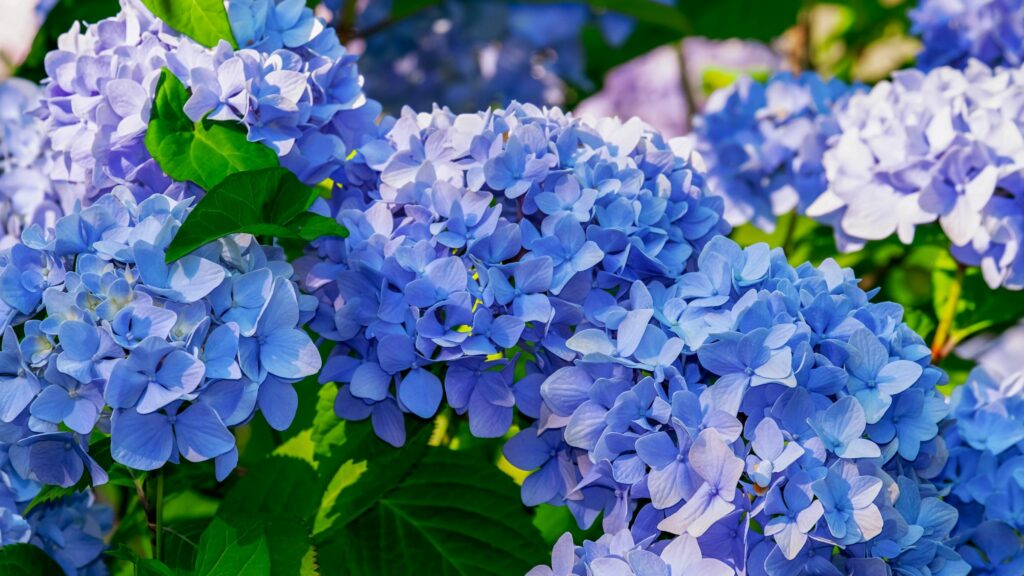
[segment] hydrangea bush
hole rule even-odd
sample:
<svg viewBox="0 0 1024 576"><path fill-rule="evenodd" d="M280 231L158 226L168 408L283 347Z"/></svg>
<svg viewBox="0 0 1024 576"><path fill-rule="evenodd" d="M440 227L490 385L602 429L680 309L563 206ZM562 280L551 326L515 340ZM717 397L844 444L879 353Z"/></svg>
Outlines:
<svg viewBox="0 0 1024 576"><path fill-rule="evenodd" d="M541 394L552 414L518 434L505 449L510 461L531 469L552 446L578 469L574 476L557 475L558 465L545 464L524 483L524 500L529 485L541 485L545 496L592 513L604 512L604 529L611 535L629 526L631 535L578 555L570 562L581 575L599 563L659 561L687 573L799 574L809 564L817 574L843 574L852 570L931 569L948 564L946 573L966 573L965 566L946 544L957 518L953 507L938 500L934 481L945 465L945 446L938 432L948 410L935 385L944 383L945 373L930 365L927 345L902 322L902 309L889 303L872 303L850 273L828 260L820 266L790 267L781 252L760 244L743 249L725 238L715 238L700 253L697 268L667 285L651 284L641 344L633 354L614 354L623 337L581 330L567 345L578 354L571 365L552 374L541 384ZM673 352L650 364L647 341L659 342Z"/></svg>
<svg viewBox="0 0 1024 576"><path fill-rule="evenodd" d="M139 200L158 192L176 198L194 195L197 189L168 178L154 161L144 142L153 99L162 69L167 68L193 91L184 111L194 122L203 119L239 121L244 125L250 141L263 143L280 155L282 165L313 185L339 168L352 146L359 143L360 124L373 122L380 109L363 95L354 57L348 55L335 36L300 0L237 1L229 3L230 24L240 49L223 39L210 49L174 31L137 0L121 0L122 10L114 17L64 34L56 50L47 55L42 108L52 163L51 178L74 200L91 202L119 185L129 187Z"/></svg>
<svg viewBox="0 0 1024 576"><path fill-rule="evenodd" d="M721 219L720 201L704 196L702 175L657 134L649 131L639 120L586 123L558 110L515 104L511 108L458 116L444 109L418 114L407 108L383 137L363 147L359 159L348 166L345 184L324 207L352 232L348 240L320 240L315 253L296 265L305 271L303 287L321 301L311 328L321 336L340 342L326 364L320 380L349 383L339 392L336 410L342 418L372 418L377 433L395 446L403 443L402 411L425 418L435 415L444 394L457 413L468 412L472 433L487 437L502 436L512 423L513 405L536 419L542 410L538 390L543 374L575 358L567 342L583 327L628 331L645 314L624 303L633 282L677 277L710 238L728 228ZM513 383L515 365L536 373Z"/></svg>
<svg viewBox="0 0 1024 576"><path fill-rule="evenodd" d="M68 487L76 483L86 469L95 483L106 477L85 451L85 439L97 428L109 430L113 460L136 470L154 470L169 462L217 459L217 477L226 477L237 461L234 439L227 428L249 420L258 405L273 428L286 429L294 415L297 399L291 384L320 370L320 354L300 326L313 313L313 302L301 299L290 279L292 271L279 250L264 249L250 237L228 238L169 265L164 263L166 246L187 213L190 201L176 201L157 194L137 204L125 188L57 221L52 238L34 226L11 251L0 273L0 295L7 313L3 342L5 394L0 402L0 420L10 424L26 418L31 434L17 444L28 449L23 477ZM22 325L24 337L19 341L11 325ZM76 458L53 446L73 446Z"/></svg>
<svg viewBox="0 0 1024 576"><path fill-rule="evenodd" d="M597 55L682 37L722 19L713 7L678 10L663 3L333 2L314 8L301 0L120 0L117 15L71 28L45 56L41 86L17 78L0 84L0 539L0 573L107 574L447 574L557 576L730 576L1016 574L1024 570L1022 372L1014 331L957 346L967 335L1017 324L1024 302L997 288L1020 289L1022 135L1011 19L998 3L922 4L912 15L926 46L919 66L868 88L805 72L737 82L710 97L691 137L667 138L639 119L601 118L542 105L591 91ZM750 229L770 230L785 217L785 237L755 242ZM923 262L930 279L926 291L907 270ZM818 237L793 212L826 223ZM680 59L680 82L692 80Z"/></svg>

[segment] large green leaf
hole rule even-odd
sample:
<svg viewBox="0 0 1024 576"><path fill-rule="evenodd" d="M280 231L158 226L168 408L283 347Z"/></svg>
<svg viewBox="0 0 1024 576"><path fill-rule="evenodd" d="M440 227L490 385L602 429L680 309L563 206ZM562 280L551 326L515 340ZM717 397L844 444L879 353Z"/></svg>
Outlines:
<svg viewBox="0 0 1024 576"><path fill-rule="evenodd" d="M195 518L174 522L166 522L164 527L163 542L163 561L171 568L189 572L195 564L198 550L198 544L205 529L210 523L211 518Z"/></svg>
<svg viewBox="0 0 1024 576"><path fill-rule="evenodd" d="M323 573L333 574L386 576L412 574L427 574L475 576L522 574L548 558L549 550L520 500L518 487L487 460L442 448L430 448L427 456L398 483L390 487L357 515L351 515L347 520L339 516L331 527L317 536L319 558Z"/></svg>
<svg viewBox="0 0 1024 576"><path fill-rule="evenodd" d="M679 9L689 22L693 33L704 37L717 39L744 38L766 41L774 39L787 29L796 24L804 0L774 0L769 2L762 0L718 0L711 2L704 0L678 0L677 5Z"/></svg>
<svg viewBox="0 0 1024 576"><path fill-rule="evenodd" d="M337 388L332 385L322 387L312 437L315 444L314 457L323 492L323 499L314 524L314 535L335 526L346 524L373 505L378 498L394 486L425 456L432 429L430 423L410 417L406 419L407 435L406 443L400 450L377 438L369 421L356 422L339 420L332 410Z"/></svg>
<svg viewBox="0 0 1024 576"><path fill-rule="evenodd" d="M264 145L248 141L244 127L240 123L205 120L194 122L184 113L183 108L189 97L188 88L172 73L164 68L159 81L144 142L147 149L167 175L178 181L191 181L208 191L230 174L244 171L279 166L276 153Z"/></svg>
<svg viewBox="0 0 1024 576"><path fill-rule="evenodd" d="M0 548L0 573L4 576L63 576L64 572L42 549L30 544L10 544Z"/></svg>
<svg viewBox="0 0 1024 576"><path fill-rule="evenodd" d="M309 462L296 458L274 455L254 466L230 489L218 513L218 519L234 526L259 526L269 550L270 563L269 574L273 576L314 576L316 572L316 552L310 536L310 525L319 505L321 492L315 471Z"/></svg>
<svg viewBox="0 0 1024 576"><path fill-rule="evenodd" d="M234 48L239 48L233 35L224 2L220 0L142 0L143 4L173 29L208 47L215 47L220 40L226 40Z"/></svg>
<svg viewBox="0 0 1024 576"><path fill-rule="evenodd" d="M316 473L310 464L300 459L282 456L271 456L252 468L231 488L220 507L219 515L233 515L244 517L289 518L303 520L311 518L318 508L320 491Z"/></svg>
<svg viewBox="0 0 1024 576"><path fill-rule="evenodd" d="M347 230L331 218L306 211L316 198L316 191L302 184L289 170L277 167L230 174L210 190L195 207L177 232L167 250L167 261L173 261L216 239L232 234L242 232L279 238L297 238L308 241L327 235L348 236Z"/></svg>
<svg viewBox="0 0 1024 576"><path fill-rule="evenodd" d="M239 526L219 518L214 518L208 528L204 531L200 540L194 576L235 576L241 574L256 576L270 576L271 558L262 523L258 522L243 523Z"/></svg>

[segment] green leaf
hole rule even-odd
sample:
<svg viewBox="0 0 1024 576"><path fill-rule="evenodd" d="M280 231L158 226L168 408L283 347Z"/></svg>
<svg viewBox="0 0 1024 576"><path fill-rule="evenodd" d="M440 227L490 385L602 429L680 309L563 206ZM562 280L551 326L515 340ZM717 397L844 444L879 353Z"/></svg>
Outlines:
<svg viewBox="0 0 1024 576"><path fill-rule="evenodd" d="M273 454L254 466L229 490L218 512L218 519L240 528L259 524L269 550L271 576L312 576L316 574L316 554L309 528L321 500L317 475L310 463L301 459Z"/></svg>
<svg viewBox="0 0 1024 576"><path fill-rule="evenodd" d="M427 456L398 483L390 487L370 506L346 520L337 519L331 529L316 537L320 563L324 574L389 576L411 574L438 574L472 576L500 576L526 573L532 566L549 560L549 549L520 501L519 488L489 461L441 448L430 448Z"/></svg>
<svg viewBox="0 0 1024 576"><path fill-rule="evenodd" d="M163 538L163 561L172 568L182 570L191 571L195 564L198 551L198 544L205 529L210 523L211 518L197 518L176 522L169 522L165 524Z"/></svg>
<svg viewBox="0 0 1024 576"><path fill-rule="evenodd" d="M177 572L165 564L155 559L141 559L136 565L136 576L176 576Z"/></svg>
<svg viewBox="0 0 1024 576"><path fill-rule="evenodd" d="M292 219L290 224L297 232L298 236L303 240L310 241L326 236L335 236L343 238L348 237L349 233L347 229L339 224L335 219L318 214L309 212L305 212Z"/></svg>
<svg viewBox="0 0 1024 576"><path fill-rule="evenodd" d="M796 24L803 0L776 0L769 2L761 0L718 0L711 2L704 0L679 0L677 9L688 19L693 31L704 37L715 39L744 38L768 42L774 39L787 29Z"/></svg>
<svg viewBox="0 0 1024 576"><path fill-rule="evenodd" d="M685 15L674 7L651 0L588 0L588 4L599 11L606 10L615 12L630 17L639 22L671 29L687 35L695 33Z"/></svg>
<svg viewBox="0 0 1024 576"><path fill-rule="evenodd" d="M43 485L39 493L25 506L24 513L27 514L37 506L53 502L74 494L85 488L79 487L77 483L69 487L63 487L55 485Z"/></svg>
<svg viewBox="0 0 1024 576"><path fill-rule="evenodd" d="M318 575L317 553L306 525L294 519L281 518L265 521L264 530L270 552L272 576L314 576Z"/></svg>
<svg viewBox="0 0 1024 576"><path fill-rule="evenodd" d="M326 234L346 236L348 231L333 221L333 226L324 223L328 218L305 212L316 197L315 190L302 184L289 170L277 167L230 174L210 190L199 202L186 219L169 245L166 258L171 262L212 241L231 234L243 232L280 238L299 238L309 241Z"/></svg>
<svg viewBox="0 0 1024 576"><path fill-rule="evenodd" d="M951 331L952 342L961 342L970 336L982 331L1003 327L1017 322L1024 314L1024 293L1000 289L993 290L987 285L979 268L970 268L965 271ZM951 293L955 279L955 271L942 267L936 267L932 274L933 290L933 304L936 315L941 318Z"/></svg>
<svg viewBox="0 0 1024 576"><path fill-rule="evenodd" d="M260 522L253 522L237 527L220 518L214 518L208 528L204 531L200 540L195 572L195 576L235 576L239 574L258 576L270 574L271 562L269 548Z"/></svg>
<svg viewBox="0 0 1024 576"><path fill-rule="evenodd" d="M178 32L187 36L206 47L215 47L220 40L226 40L235 50L239 47L233 35L224 2L220 0L142 0L143 4L154 14Z"/></svg>
<svg viewBox="0 0 1024 576"><path fill-rule="evenodd" d="M397 484L426 453L432 427L429 423L413 418L406 418L407 436L405 444L400 450L377 438L369 421L344 421L337 418L333 411L333 399L336 394L336 387L328 385L323 387L313 431L313 439L316 444L314 455L323 492L323 499L314 524L314 535L325 531L336 525L344 525L373 505L380 496Z"/></svg>
<svg viewBox="0 0 1024 576"><path fill-rule="evenodd" d="M7 576L64 576L64 571L42 549L30 544L10 544L0 548L0 574Z"/></svg>
<svg viewBox="0 0 1024 576"><path fill-rule="evenodd" d="M587 530L581 529L569 508L565 506L556 506L548 504L541 504L534 509L533 525L540 531L546 543L551 547L567 531L572 533L575 542L579 543L585 540L595 541L603 534L602 523L596 520Z"/></svg>
<svg viewBox="0 0 1024 576"><path fill-rule="evenodd" d="M234 515L242 517L309 519L315 514L320 501L320 490L316 473L310 464L297 458L282 456L270 456L260 463L250 468L246 476L240 479L227 494L217 515Z"/></svg>
<svg viewBox="0 0 1024 576"><path fill-rule="evenodd" d="M183 108L189 97L188 89L170 70L164 69L159 80L148 126L144 141L147 149L167 175L178 181L192 181L208 192L230 174L245 171L279 166L276 153L264 145L248 141L244 127L240 123L205 120L194 122L184 113Z"/></svg>

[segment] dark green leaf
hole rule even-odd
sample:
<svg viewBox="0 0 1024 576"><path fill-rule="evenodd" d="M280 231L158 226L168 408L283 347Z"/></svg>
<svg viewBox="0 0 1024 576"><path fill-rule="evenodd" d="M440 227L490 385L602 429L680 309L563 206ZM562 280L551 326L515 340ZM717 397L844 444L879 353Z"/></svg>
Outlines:
<svg viewBox="0 0 1024 576"><path fill-rule="evenodd" d="M281 456L270 456L261 463L249 469L247 475L239 480L228 493L217 515L233 515L242 517L289 518L302 520L311 519L315 513L320 502L320 490L316 473L310 464L300 459Z"/></svg>
<svg viewBox="0 0 1024 576"><path fill-rule="evenodd" d="M440 4L440 0L393 0L391 11L391 20L400 20L408 17L420 11L436 6Z"/></svg>
<svg viewBox="0 0 1024 576"><path fill-rule="evenodd" d="M59 500L85 489L85 487L79 487L77 484L69 487L64 487L53 485L43 485L39 493L25 506L24 513L26 514L38 506Z"/></svg>
<svg viewBox="0 0 1024 576"><path fill-rule="evenodd" d="M210 523L210 518L196 518L166 524L163 539L163 559L171 568L190 571L195 566L199 541L204 530Z"/></svg>
<svg viewBox="0 0 1024 576"><path fill-rule="evenodd" d="M262 524L256 521L237 527L220 518L215 518L203 533L199 545L195 572L195 576L235 576L242 574L257 576L269 576L271 564L269 549Z"/></svg>
<svg viewBox="0 0 1024 576"><path fill-rule="evenodd" d="M305 212L317 195L313 189L304 185L288 170L277 167L235 173L228 176L208 192L194 208L173 239L167 251L167 261L173 261L212 241L230 234L243 232L280 238L297 238L311 240L326 232L342 235L347 233L341 225L328 226L316 217Z"/></svg>
<svg viewBox="0 0 1024 576"><path fill-rule="evenodd" d="M220 0L142 0L143 4L152 12L174 30L191 38L202 45L212 48L221 40L226 40L234 48L239 48L233 35L224 2Z"/></svg>
<svg viewBox="0 0 1024 576"><path fill-rule="evenodd" d="M314 576L318 573L317 568L317 553L306 525L294 519L279 518L265 521L264 530L270 552L271 562L271 575L276 576Z"/></svg>
<svg viewBox="0 0 1024 576"><path fill-rule="evenodd" d="M630 17L639 22L672 29L686 35L693 34L694 31L684 15L674 7L651 0L588 0L588 4L594 9L612 11Z"/></svg>
<svg viewBox="0 0 1024 576"><path fill-rule="evenodd" d="M322 573L333 574L386 576L412 574L437 574L473 576L500 576L526 573L532 566L549 560L549 549L520 501L518 487L491 462L441 448L431 448L428 455L396 485L389 488L370 506L344 523L337 519L331 529L317 536L317 545Z"/></svg>
<svg viewBox="0 0 1024 576"><path fill-rule="evenodd" d="M711 2L704 0L680 0L677 4L678 8L689 21L693 31L701 36L715 39L746 38L768 42L774 39L796 23L803 0L776 0L769 2L761 0L718 0Z"/></svg>
<svg viewBox="0 0 1024 576"><path fill-rule="evenodd" d="M337 390L334 385L326 385L321 390L312 438L315 444L314 458L324 495L314 526L314 534L322 532L337 524L345 524L373 505L380 496L400 482L406 473L425 455L432 428L429 423L413 418L406 418L407 436L405 445L399 450L377 438L369 421L354 422L341 420L334 414L333 405Z"/></svg>
<svg viewBox="0 0 1024 576"><path fill-rule="evenodd" d="M588 540L594 541L603 534L601 521L595 521L588 530L581 529L570 509L565 506L557 506L546 504L541 504L534 509L533 525L540 531L546 543L551 547L567 531L572 533L575 542L579 543Z"/></svg>
<svg viewBox="0 0 1024 576"><path fill-rule="evenodd" d="M155 559L141 559L136 565L136 576L175 576L178 573L165 564Z"/></svg>
<svg viewBox="0 0 1024 576"><path fill-rule="evenodd" d="M322 215L309 212L305 212L297 216L289 223L292 228L296 230L299 236L302 240L311 241L326 236L335 236L343 238L348 237L349 233L347 229L339 224L336 220Z"/></svg>
<svg viewBox="0 0 1024 576"><path fill-rule="evenodd" d="M0 573L4 576L64 576L64 572L42 549L30 544L10 544L0 548Z"/></svg>
<svg viewBox="0 0 1024 576"><path fill-rule="evenodd" d="M234 566L240 567L237 574L266 574L270 576L316 576L316 553L307 525L296 518L284 516L272 517L257 513L244 515L237 510L220 512L214 520L217 528L213 525L204 532L203 539L213 529L210 538L223 538L217 534L228 534L228 540L236 539L236 543L229 545L227 550L209 574L235 574L229 570ZM196 576L203 574L200 569L205 569L202 542L196 564ZM281 494L281 505L287 505L290 494ZM210 540L218 545L226 540Z"/></svg>
<svg viewBox="0 0 1024 576"><path fill-rule="evenodd" d="M276 153L264 145L248 141L244 127L239 123L210 121L192 122L182 110L190 95L183 83L168 70L163 69L158 85L145 138L146 148L168 176L178 181L191 181L208 191L232 173L279 166Z"/></svg>

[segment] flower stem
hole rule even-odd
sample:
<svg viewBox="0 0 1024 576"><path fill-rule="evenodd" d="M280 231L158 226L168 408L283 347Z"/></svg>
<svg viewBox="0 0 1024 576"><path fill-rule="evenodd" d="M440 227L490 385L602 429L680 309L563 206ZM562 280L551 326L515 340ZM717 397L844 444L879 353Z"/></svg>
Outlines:
<svg viewBox="0 0 1024 576"><path fill-rule="evenodd" d="M157 472L156 483L155 508L154 512L155 520L154 543L154 558L161 562L163 558L163 529L164 482L164 471L162 468Z"/></svg>
<svg viewBox="0 0 1024 576"><path fill-rule="evenodd" d="M686 108L686 129L689 133L693 129L692 122L694 117L698 112L698 99L691 81L686 54L684 48L684 40L681 40L676 43L676 51L679 64L680 82Z"/></svg>
<svg viewBox="0 0 1024 576"><path fill-rule="evenodd" d="M950 287L945 306L931 346L933 363L939 363L950 351L947 346L962 291L966 267L959 263L953 282Z"/></svg>

